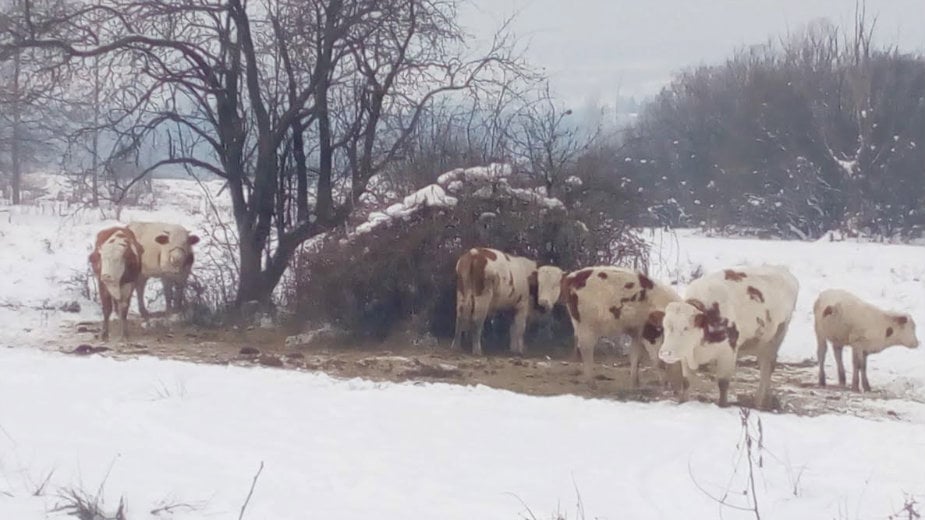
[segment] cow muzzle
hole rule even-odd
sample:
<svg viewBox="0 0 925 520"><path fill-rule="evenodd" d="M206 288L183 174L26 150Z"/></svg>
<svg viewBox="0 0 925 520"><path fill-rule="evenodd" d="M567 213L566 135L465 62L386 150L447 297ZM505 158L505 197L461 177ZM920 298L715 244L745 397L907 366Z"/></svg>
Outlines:
<svg viewBox="0 0 925 520"><path fill-rule="evenodd" d="M667 364L671 364L679 362L681 358L674 353L675 352L663 350L659 350L658 356L660 360Z"/></svg>

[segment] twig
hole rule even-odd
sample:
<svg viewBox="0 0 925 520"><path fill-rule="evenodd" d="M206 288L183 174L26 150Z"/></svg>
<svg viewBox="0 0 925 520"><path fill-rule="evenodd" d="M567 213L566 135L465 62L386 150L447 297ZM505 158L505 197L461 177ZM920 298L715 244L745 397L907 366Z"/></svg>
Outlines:
<svg viewBox="0 0 925 520"><path fill-rule="evenodd" d="M516 494L511 492L507 492L507 494L513 497L518 500L522 507L526 510L526 514L521 513L521 517L525 520L537 520L537 518L529 506Z"/></svg>
<svg viewBox="0 0 925 520"><path fill-rule="evenodd" d="M51 469L45 477L43 481L39 484L33 492L33 496L37 497L43 495L46 488L51 479L55 473L55 469Z"/></svg>
<svg viewBox="0 0 925 520"><path fill-rule="evenodd" d="M242 520L244 516L247 507L252 496L257 482L261 474L264 467L264 463L265 462L261 461L258 469L254 477L245 501L244 502L241 508L238 520Z"/></svg>

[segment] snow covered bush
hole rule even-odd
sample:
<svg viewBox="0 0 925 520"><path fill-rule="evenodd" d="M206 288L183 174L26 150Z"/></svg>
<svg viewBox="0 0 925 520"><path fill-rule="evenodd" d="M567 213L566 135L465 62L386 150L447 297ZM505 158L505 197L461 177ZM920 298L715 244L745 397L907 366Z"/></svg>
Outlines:
<svg viewBox="0 0 925 520"><path fill-rule="evenodd" d="M399 202L378 210L361 209L358 213L367 217L350 232L330 236L295 259L290 290L300 320L334 323L363 337L385 338L398 327L411 325L414 333L446 337L452 335L455 319L455 263L460 253L473 246L489 246L568 269L601 263L639 266L647 261L643 241L619 224L600 217L588 222L582 218L593 216L576 208L568 208L558 199L545 197L542 188L530 187L503 166L495 165L485 168L456 169L439 177L437 183L418 190Z"/></svg>

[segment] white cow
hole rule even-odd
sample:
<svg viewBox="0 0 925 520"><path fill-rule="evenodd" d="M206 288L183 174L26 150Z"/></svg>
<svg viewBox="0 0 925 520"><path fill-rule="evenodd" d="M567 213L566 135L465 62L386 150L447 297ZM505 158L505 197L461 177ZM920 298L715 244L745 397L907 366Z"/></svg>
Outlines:
<svg viewBox="0 0 925 520"><path fill-rule="evenodd" d="M758 359L760 378L755 404L759 408L767 407L772 373L775 367L778 351L788 329L799 290L799 283L789 270L780 265L729 269L710 274L692 282L685 291L685 301L669 303L666 308L664 322L664 341L658 355L667 363L681 361L684 384L682 400L686 398L689 377L699 366L712 362L716 362L716 374L719 390L719 406L726 406L729 383L735 372L737 358L742 355L755 355Z"/></svg>
<svg viewBox="0 0 925 520"><path fill-rule="evenodd" d="M831 288L820 293L814 305L814 320L817 343L817 356L819 364L819 385L824 387L826 383L824 364L828 342L832 341L838 372L838 382L843 386L847 383L842 357L843 347L848 346L852 347L853 372L852 387L854 391L860 391L859 376L864 391L870 391L867 373L867 358L870 354L877 353L891 346L900 345L910 348L917 348L919 344L916 334L915 323L909 314L883 310L862 300L850 292Z"/></svg>
<svg viewBox="0 0 925 520"><path fill-rule="evenodd" d="M639 376L638 365L643 351L647 351L652 368L657 368L659 347L662 341L662 321L667 304L674 301L680 301L680 297L670 286L654 281L644 274L633 270L611 266L598 266L583 269L568 274L557 284L545 280L553 278L551 272L545 279L542 275L545 268L540 268L539 306L548 306L558 300L565 304L572 322L575 335L573 356L580 354L583 364L583 375L588 382L592 380L594 349L600 338L626 334L631 338L632 343L630 352L631 382L634 387L639 387ZM663 373L659 371L659 379L664 381Z"/></svg>
<svg viewBox="0 0 925 520"><path fill-rule="evenodd" d="M148 313L143 296L148 278L160 278L163 284L167 311L178 310L184 304L184 293L194 260L193 246L199 242L199 238L181 225L158 222L132 222L127 225L133 232L144 249L142 260L142 269L137 284L137 296L139 311L142 316L147 317Z"/></svg>
<svg viewBox="0 0 925 520"><path fill-rule="evenodd" d="M141 270L141 258L144 251L132 231L124 227L112 227L100 231L96 237L94 248L88 258L98 283L99 294L103 312L103 320L101 339L105 340L109 339L109 320L114 307L117 308L119 319L119 339L127 338L127 316L132 294Z"/></svg>
<svg viewBox="0 0 925 520"><path fill-rule="evenodd" d="M523 354L525 350L523 338L529 313L536 308L536 298L538 283L537 263L529 259L507 254L499 250L486 248L473 248L461 255L456 264L457 286L457 314L455 334L451 349L461 349L464 335L468 335L472 343L472 352L476 355L482 355L481 338L485 320L490 313L513 309L514 315L510 331L510 348L513 353ZM552 267L545 270L558 281L562 275L561 269Z"/></svg>

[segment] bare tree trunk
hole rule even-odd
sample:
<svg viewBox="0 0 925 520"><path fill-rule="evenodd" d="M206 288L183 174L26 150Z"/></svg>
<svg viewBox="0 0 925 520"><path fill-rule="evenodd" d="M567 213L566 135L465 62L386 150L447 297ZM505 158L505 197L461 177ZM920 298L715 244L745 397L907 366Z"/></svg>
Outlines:
<svg viewBox="0 0 925 520"><path fill-rule="evenodd" d="M92 161L91 170L91 198L92 206L97 207L99 204L99 126L100 104L99 100L100 90L99 57L94 57L93 62L94 73L93 94L93 130L91 156Z"/></svg>
<svg viewBox="0 0 925 520"><path fill-rule="evenodd" d="M12 122L12 138L10 151L12 176L11 182L12 194L12 204L16 205L21 203L21 178L22 174L21 167L22 113L20 85L21 65L20 53L16 52L13 57L13 74L12 95L13 99Z"/></svg>

